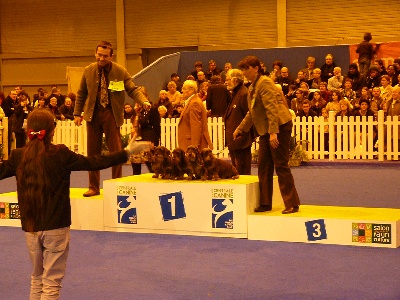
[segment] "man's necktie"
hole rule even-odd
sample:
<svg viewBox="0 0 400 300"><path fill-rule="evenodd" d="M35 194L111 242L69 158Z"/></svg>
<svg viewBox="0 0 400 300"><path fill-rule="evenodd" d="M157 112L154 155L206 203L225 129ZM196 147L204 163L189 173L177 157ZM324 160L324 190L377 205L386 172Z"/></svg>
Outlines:
<svg viewBox="0 0 400 300"><path fill-rule="evenodd" d="M100 98L100 102L101 106L105 107L107 106L109 102L108 97L108 92L106 80L104 72L104 69L102 69L101 78L101 87Z"/></svg>

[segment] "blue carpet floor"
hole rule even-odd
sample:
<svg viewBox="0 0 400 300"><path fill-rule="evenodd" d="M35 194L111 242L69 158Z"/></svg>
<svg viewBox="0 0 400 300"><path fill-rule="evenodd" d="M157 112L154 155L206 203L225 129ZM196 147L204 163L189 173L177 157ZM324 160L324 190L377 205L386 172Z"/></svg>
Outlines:
<svg viewBox="0 0 400 300"><path fill-rule="evenodd" d="M165 235L83 231L72 231L70 255L61 299L400 299L400 249L390 249L312 244L254 241L239 239ZM355 206L400 208L398 176L399 164L388 163L356 164L330 164L319 162L292 169L299 194L303 204ZM28 299L30 265L23 234L20 228L0 227L0 252L3 260L0 266L0 299ZM87 172L75 172L71 179L73 187L85 187L87 183ZM0 182L0 192L15 191L15 178ZM110 178L110 170L101 172L102 180ZM124 175L131 175L131 166L123 166Z"/></svg>

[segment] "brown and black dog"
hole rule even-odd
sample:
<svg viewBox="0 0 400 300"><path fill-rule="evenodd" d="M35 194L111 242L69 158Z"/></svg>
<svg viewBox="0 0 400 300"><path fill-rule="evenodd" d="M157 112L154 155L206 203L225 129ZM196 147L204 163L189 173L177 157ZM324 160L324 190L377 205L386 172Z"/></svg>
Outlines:
<svg viewBox="0 0 400 300"><path fill-rule="evenodd" d="M187 171L188 176L188 180L197 179L199 179L206 180L205 171L202 161L201 155L199 150L197 146L192 145L187 148L186 153L188 172Z"/></svg>
<svg viewBox="0 0 400 300"><path fill-rule="evenodd" d="M188 172L187 162L185 156L185 152L180 148L176 148L172 151L171 160L171 165L169 170L170 178L172 180L176 179L180 180L184 179L184 174Z"/></svg>
<svg viewBox="0 0 400 300"><path fill-rule="evenodd" d="M212 152L212 150L208 148L204 148L201 152L201 154L203 161L204 167L206 171L207 178L210 180L227 179L235 179L239 178L239 174L236 168L232 164L221 159L216 158Z"/></svg>
<svg viewBox="0 0 400 300"><path fill-rule="evenodd" d="M170 168L171 164L170 154L170 150L163 146L157 146L154 151L154 159L152 163L152 167L154 172L153 178L159 178L160 175L162 179L167 179L169 178L168 169Z"/></svg>

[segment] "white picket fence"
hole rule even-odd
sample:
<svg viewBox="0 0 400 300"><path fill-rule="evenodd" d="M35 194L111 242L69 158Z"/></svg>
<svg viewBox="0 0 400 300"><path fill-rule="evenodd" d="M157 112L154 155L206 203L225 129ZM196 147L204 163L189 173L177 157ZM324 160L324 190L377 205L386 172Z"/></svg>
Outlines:
<svg viewBox="0 0 400 300"><path fill-rule="evenodd" d="M399 159L399 128L400 124L398 116L386 118L383 111L379 111L377 120L375 122L372 117L346 117L342 119L335 120L335 114L331 112L326 123L322 117L297 118L293 120L293 134L298 141L302 141L310 159L320 159L327 158L331 161L349 159L353 160L362 159L373 159L377 157L379 161ZM84 121L81 127L76 127L72 121L58 121L53 142L57 144L64 144L74 151L83 155L87 155L86 134L86 125ZM208 127L214 148L213 152L222 158L228 158L228 150L225 146L224 125L222 118L208 118ZM161 144L171 150L177 147L177 127L179 119L162 119L161 126ZM126 120L121 129L121 135L129 134L131 130L130 120ZM325 139L324 132L326 127L329 134L329 142L328 149L324 149ZM0 126L0 142L4 139L7 126ZM378 134L377 148L374 144L374 131ZM252 146L253 152L258 146L257 140ZM3 124L7 124L7 118L3 118ZM3 157L7 159L6 150Z"/></svg>

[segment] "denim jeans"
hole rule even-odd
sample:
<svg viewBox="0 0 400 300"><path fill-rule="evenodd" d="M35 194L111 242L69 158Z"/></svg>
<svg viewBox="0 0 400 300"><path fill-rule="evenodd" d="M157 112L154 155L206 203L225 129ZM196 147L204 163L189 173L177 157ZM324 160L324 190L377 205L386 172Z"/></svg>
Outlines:
<svg viewBox="0 0 400 300"><path fill-rule="evenodd" d="M33 269L31 276L30 300L37 299L59 299L60 295L61 283L65 273L67 257L68 257L70 236L70 228L68 227L45 231L32 232L25 232L26 240Z"/></svg>

